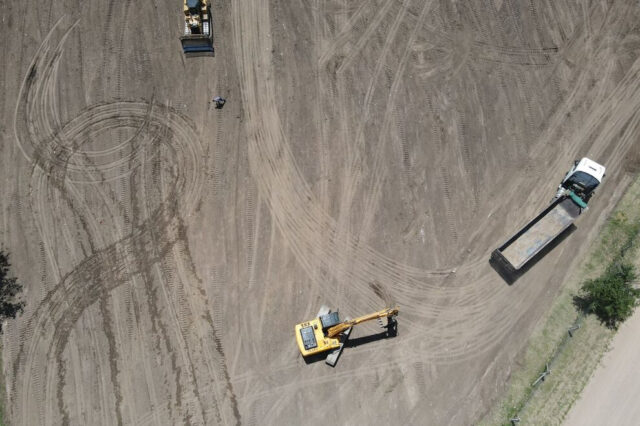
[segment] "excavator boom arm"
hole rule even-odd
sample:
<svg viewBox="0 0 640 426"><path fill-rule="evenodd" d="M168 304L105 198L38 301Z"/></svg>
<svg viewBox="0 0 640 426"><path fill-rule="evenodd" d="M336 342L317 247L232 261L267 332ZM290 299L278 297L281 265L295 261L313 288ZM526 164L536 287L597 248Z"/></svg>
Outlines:
<svg viewBox="0 0 640 426"><path fill-rule="evenodd" d="M392 317L398 315L398 308L390 309L392 308L388 308L371 314L366 315L350 320L337 324L326 331L326 336L332 338L338 335L348 329L360 323L371 320L379 318Z"/></svg>

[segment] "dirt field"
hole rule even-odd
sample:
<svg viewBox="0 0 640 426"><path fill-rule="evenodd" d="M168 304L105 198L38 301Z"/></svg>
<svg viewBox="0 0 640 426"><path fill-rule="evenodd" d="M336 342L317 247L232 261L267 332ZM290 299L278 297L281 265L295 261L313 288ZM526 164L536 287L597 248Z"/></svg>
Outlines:
<svg viewBox="0 0 640 426"><path fill-rule="evenodd" d="M5 325L2 356L11 425L213 424L469 424L483 415L503 387L532 329L560 287L574 261L623 190L625 172L640 165L638 141L640 118L640 11L635 1L468 1L390 0L214 1L216 58L184 58L180 49L181 2L86 1L2 2L2 51L0 115L0 242L10 251L16 274L25 286L26 310L22 317ZM546 205L572 160L586 155L608 166L606 180L575 232L510 287L488 264L489 252ZM335 370L320 362L307 365L297 353L293 325L313 317L322 303L352 317L396 303L400 310L397 338L366 338L380 331L374 323L358 327ZM208 103L215 94L228 98L225 108L217 111Z"/></svg>

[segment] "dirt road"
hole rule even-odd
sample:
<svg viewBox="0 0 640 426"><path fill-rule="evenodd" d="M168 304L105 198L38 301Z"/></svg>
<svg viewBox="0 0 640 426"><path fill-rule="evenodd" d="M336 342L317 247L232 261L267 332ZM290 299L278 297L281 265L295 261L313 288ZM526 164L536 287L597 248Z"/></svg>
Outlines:
<svg viewBox="0 0 640 426"><path fill-rule="evenodd" d="M216 58L183 58L178 40L182 26L179 2L90 1L42 4L31 1L3 6L0 143L2 180L0 240L11 253L16 273L25 286L26 310L21 319L7 323L3 337L3 365L11 424L434 424L468 424L481 416L503 387L528 336L582 250L623 189L622 175L639 163L640 77L638 10L632 2L595 3L463 2L372 0L238 1L214 4ZM490 251L546 205L571 161L586 155L608 166L607 179L573 234L511 287L487 264ZM312 317L323 303L353 317L392 304L400 306L399 337L367 339L380 331L368 323L356 330L336 369L318 363L306 365L296 352L293 324ZM215 110L209 101L217 94L229 100L223 110Z"/></svg>
<svg viewBox="0 0 640 426"><path fill-rule="evenodd" d="M605 424L628 425L635 425L640 414L636 402L640 395L638 359L637 342L640 335L640 316L636 313L622 325L611 343L611 349L603 358L600 366L596 371L585 388L581 397L571 409L564 424L568 426L573 425L600 425Z"/></svg>

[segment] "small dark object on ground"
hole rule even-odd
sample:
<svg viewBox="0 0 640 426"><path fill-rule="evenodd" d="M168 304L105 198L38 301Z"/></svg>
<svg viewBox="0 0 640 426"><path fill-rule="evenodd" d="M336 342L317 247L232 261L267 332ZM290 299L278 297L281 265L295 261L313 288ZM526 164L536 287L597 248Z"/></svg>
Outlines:
<svg viewBox="0 0 640 426"><path fill-rule="evenodd" d="M217 96L213 99L213 103L214 101L216 105L216 109L222 109L225 103L226 103L226 99L219 96Z"/></svg>

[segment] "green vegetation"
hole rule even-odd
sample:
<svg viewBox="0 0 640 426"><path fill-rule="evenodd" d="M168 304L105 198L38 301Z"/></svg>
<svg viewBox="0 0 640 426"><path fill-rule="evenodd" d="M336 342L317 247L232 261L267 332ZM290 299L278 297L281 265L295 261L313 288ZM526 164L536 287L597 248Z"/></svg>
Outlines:
<svg viewBox="0 0 640 426"><path fill-rule="evenodd" d="M610 265L602 275L596 278L585 281L581 288L585 296L578 298L578 302L586 311L595 313L603 323L612 328L617 328L619 324L631 316L640 295L640 290L633 288L632 284L637 277L634 265L627 262L625 263L617 263Z"/></svg>
<svg viewBox="0 0 640 426"><path fill-rule="evenodd" d="M16 278L10 276L10 267L9 256L4 251L0 250L0 334L2 331L2 322L8 318L14 318L23 311L24 306L24 302L19 299L19 294L22 288ZM4 377L0 371L0 426L5 425L4 394Z"/></svg>
<svg viewBox="0 0 640 426"><path fill-rule="evenodd" d="M587 279L581 287L582 295L576 297L576 304L586 313L594 313L607 326L614 329L632 314L640 295L640 290L634 288L633 284L637 278L636 268L633 262L640 235L640 213L636 210L638 205L625 206L638 198L633 195L638 185L637 181L630 190L629 194L618 209L612 215L603 234L602 242L599 249L596 253L596 262L606 265L604 272L596 278ZM588 264L591 270L595 269L593 264Z"/></svg>
<svg viewBox="0 0 640 426"><path fill-rule="evenodd" d="M503 399L482 419L482 425L511 424L509 420L517 416L522 419L522 424L561 424L566 414L579 396L607 349L616 329L596 315L585 315L590 304L595 314L600 307L609 306L605 311L615 314L622 320L629 311L628 293L635 293L631 285L640 262L637 248L640 241L640 175L629 188L602 228L598 236L585 255L585 259L574 270L570 271L565 283L548 312L533 332L523 354L519 357L516 370L512 371ZM545 369L547 363L551 371L545 380L533 385ZM617 290L596 291L602 284L613 284ZM607 303L610 293L615 304ZM566 332L571 328L572 334Z"/></svg>
<svg viewBox="0 0 640 426"><path fill-rule="evenodd" d="M15 318L23 309L25 303L18 299L18 295L21 291L22 287L17 281L16 277L9 277L9 270L10 266L8 254L0 250L0 333L2 330L2 321L8 318Z"/></svg>
<svg viewBox="0 0 640 426"><path fill-rule="evenodd" d="M0 371L0 385L2 389L0 389L0 426L4 426L6 424L5 417L5 401L6 403L4 388L5 390L4 384L5 386L4 377L3 375ZM1 363L1 358L0 361Z"/></svg>

